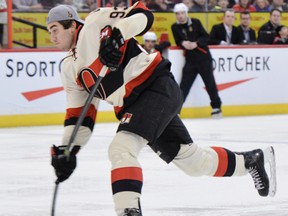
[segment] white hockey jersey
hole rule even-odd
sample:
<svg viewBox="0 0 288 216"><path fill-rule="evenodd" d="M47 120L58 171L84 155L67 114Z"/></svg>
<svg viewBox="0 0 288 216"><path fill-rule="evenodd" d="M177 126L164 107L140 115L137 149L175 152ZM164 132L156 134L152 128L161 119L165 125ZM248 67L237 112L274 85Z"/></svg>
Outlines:
<svg viewBox="0 0 288 216"><path fill-rule="evenodd" d="M103 31L107 26L116 27L120 30L126 43L120 49L123 55L119 69L113 72L108 70L105 77L104 77L81 127L73 145L82 145L86 143L91 135L96 117L99 98L114 106L115 113L118 119L122 117L125 108L134 102L138 96L159 74L154 73L156 67L162 60L161 54L157 52L149 55L138 43L134 37L143 34L151 28L153 21L153 15L142 3L138 2L131 7L127 8L101 8L91 12L86 19L83 27L80 27L75 35L75 41L76 45L75 49L71 50L62 63L62 80L67 96L67 110L65 124L65 131L63 140L63 144L67 145L69 138L89 94L89 90L95 82L103 66L98 57L101 34L106 34Z"/></svg>

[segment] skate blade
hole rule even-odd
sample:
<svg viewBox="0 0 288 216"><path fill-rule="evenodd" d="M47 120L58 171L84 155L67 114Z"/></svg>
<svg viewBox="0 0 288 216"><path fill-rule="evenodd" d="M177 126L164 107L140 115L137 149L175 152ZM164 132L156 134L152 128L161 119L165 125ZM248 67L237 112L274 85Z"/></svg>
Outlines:
<svg viewBox="0 0 288 216"><path fill-rule="evenodd" d="M271 145L270 147L264 150L264 158L265 164L268 163L269 163L270 170L269 181L269 194L267 194L271 197L274 197L276 193L277 189L276 172L276 167L275 154L274 149Z"/></svg>

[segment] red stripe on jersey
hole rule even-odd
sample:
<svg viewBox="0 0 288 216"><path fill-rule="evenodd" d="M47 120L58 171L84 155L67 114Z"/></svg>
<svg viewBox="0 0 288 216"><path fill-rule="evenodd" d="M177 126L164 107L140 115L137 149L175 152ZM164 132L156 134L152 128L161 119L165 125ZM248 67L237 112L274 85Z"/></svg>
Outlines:
<svg viewBox="0 0 288 216"><path fill-rule="evenodd" d="M119 107L120 106L114 106L114 111L116 114L117 115L123 108L123 106Z"/></svg>
<svg viewBox="0 0 288 216"><path fill-rule="evenodd" d="M97 76L98 77L103 66L103 65L99 58L98 58L88 67L93 70L93 71ZM109 72L108 70L106 74Z"/></svg>
<svg viewBox="0 0 288 216"><path fill-rule="evenodd" d="M90 68L97 76L98 77L100 73L100 72L104 65L102 63L99 58L99 57L89 66L87 67ZM119 51L120 50L123 53L125 53L127 46L127 41L125 41L124 45L120 47ZM120 63L121 63L124 57L124 55L123 55L120 61ZM112 71L108 70L106 73L106 75Z"/></svg>
<svg viewBox="0 0 288 216"><path fill-rule="evenodd" d="M82 84L85 85L86 89L88 89L94 85L95 83L95 81L93 77L89 71L83 71L81 74L83 82Z"/></svg>
<svg viewBox="0 0 288 216"><path fill-rule="evenodd" d="M133 9L137 8L141 8L145 10L150 10L144 5L146 4L144 4L140 1L139 0L137 4Z"/></svg>
<svg viewBox="0 0 288 216"><path fill-rule="evenodd" d="M65 118L66 120L74 117L78 117L80 116L83 109L83 107L79 107L77 108L70 108L66 109L66 116ZM95 122L97 111L94 105L91 104L86 114L86 117L88 117L92 118L94 122Z"/></svg>
<svg viewBox="0 0 288 216"><path fill-rule="evenodd" d="M127 42L130 40L126 40L125 42L124 40L124 45L121 46L119 50L124 54L126 53L127 46ZM122 63L124 56L125 55L123 55L120 61Z"/></svg>
<svg viewBox="0 0 288 216"><path fill-rule="evenodd" d="M157 56L156 56L151 64L137 77L125 85L125 91L126 91L125 95L123 99L127 98L132 93L133 89L141 84L147 80L151 75L154 71L157 66L162 59L160 52L157 52ZM123 106L120 107L115 105L114 110L116 113L117 115L123 108Z"/></svg>
<svg viewBox="0 0 288 216"><path fill-rule="evenodd" d="M81 28L82 30L83 25L79 25L78 28L77 28L75 33L74 34L74 40L73 43L74 41L74 46L76 46L76 45Z"/></svg>
<svg viewBox="0 0 288 216"><path fill-rule="evenodd" d="M135 180L143 182L143 180L142 169L139 167L124 167L122 168L118 168L111 171L111 182L113 183L117 181L124 180Z"/></svg>
<svg viewBox="0 0 288 216"><path fill-rule="evenodd" d="M217 177L224 176L227 170L228 166L228 155L225 149L221 147L210 147L217 152L218 156L218 166L217 170L214 175L215 176L219 176Z"/></svg>

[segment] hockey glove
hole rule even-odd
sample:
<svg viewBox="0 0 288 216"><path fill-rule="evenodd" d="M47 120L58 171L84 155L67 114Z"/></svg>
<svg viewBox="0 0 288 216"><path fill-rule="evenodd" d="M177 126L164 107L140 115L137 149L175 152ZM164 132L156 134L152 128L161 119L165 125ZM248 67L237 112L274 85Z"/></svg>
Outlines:
<svg viewBox="0 0 288 216"><path fill-rule="evenodd" d="M120 47L124 45L124 39L119 29L118 29L114 27L111 33L111 26L107 27L106 26L108 33L110 29L111 35L108 34L101 38L101 41L99 53L100 61L105 65L112 71L114 71L118 69L120 62L121 59L123 54L122 53L119 49L120 49Z"/></svg>
<svg viewBox="0 0 288 216"><path fill-rule="evenodd" d="M73 172L76 167L76 155L79 150L80 150L80 146L74 146L70 154L69 159L65 154L64 156L64 152L66 148L66 146L56 146L54 144L52 148L51 146L51 156L52 158L51 163L55 170L55 173L57 177L58 177L57 182L62 182L69 178L69 177Z"/></svg>

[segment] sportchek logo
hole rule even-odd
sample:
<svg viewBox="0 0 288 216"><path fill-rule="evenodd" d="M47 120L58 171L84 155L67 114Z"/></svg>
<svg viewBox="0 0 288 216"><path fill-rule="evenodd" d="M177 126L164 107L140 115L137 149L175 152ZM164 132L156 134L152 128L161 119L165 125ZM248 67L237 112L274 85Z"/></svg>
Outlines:
<svg viewBox="0 0 288 216"><path fill-rule="evenodd" d="M25 92L23 92L22 95L29 101L37 100L38 99L54 94L63 90L63 87L54 87L56 88L52 88L40 90ZM218 91L221 91L235 86L249 81L254 79L256 78L248 78L250 79L245 79L236 81L219 84L217 85ZM206 89L205 86L204 89Z"/></svg>

